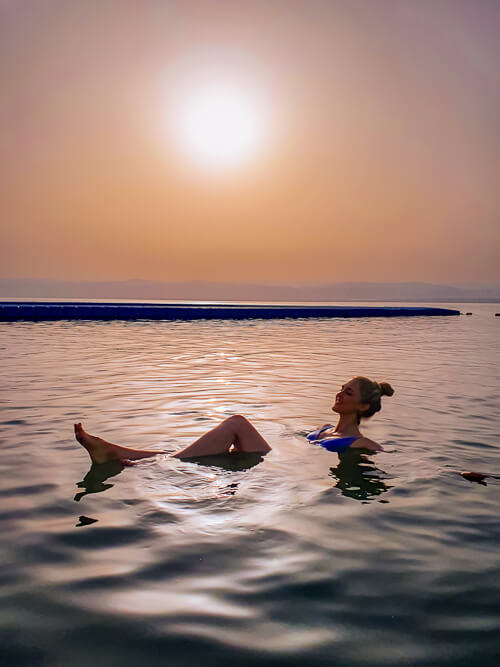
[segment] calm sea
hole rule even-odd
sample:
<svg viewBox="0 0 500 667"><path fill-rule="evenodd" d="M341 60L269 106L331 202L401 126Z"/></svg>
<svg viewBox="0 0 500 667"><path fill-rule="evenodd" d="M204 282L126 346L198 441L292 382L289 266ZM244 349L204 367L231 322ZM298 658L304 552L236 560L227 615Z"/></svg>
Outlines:
<svg viewBox="0 0 500 667"><path fill-rule="evenodd" d="M471 470L500 474L500 330L499 305L459 304L472 317L171 322L69 322L0 324L1 385L0 400L0 663L3 667L270 666L496 666L500 663L500 479L488 479L486 486L465 480L456 471ZM73 441L72 423L81 420L89 431L126 446L177 450L234 412L248 416L274 448L263 461L228 457L199 464L161 457L124 469L112 465L91 468L86 452ZM374 457L342 457L308 444L303 434L333 419L330 409L336 388L356 373L391 382L397 392L363 430L386 449Z"/></svg>

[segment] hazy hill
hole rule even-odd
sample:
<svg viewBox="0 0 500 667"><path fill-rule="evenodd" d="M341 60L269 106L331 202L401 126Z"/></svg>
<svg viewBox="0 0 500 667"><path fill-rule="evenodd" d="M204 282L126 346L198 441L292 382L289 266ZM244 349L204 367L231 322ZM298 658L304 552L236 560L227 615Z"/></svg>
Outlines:
<svg viewBox="0 0 500 667"><path fill-rule="evenodd" d="M57 298L191 300L290 301L395 301L426 302L439 301L456 302L479 301L500 301L500 286L466 285L440 285L421 282L381 283L351 282L301 286L277 285L238 284L203 282L168 283L140 280L133 280L110 282L77 282L28 279L0 279L0 297L23 298Z"/></svg>

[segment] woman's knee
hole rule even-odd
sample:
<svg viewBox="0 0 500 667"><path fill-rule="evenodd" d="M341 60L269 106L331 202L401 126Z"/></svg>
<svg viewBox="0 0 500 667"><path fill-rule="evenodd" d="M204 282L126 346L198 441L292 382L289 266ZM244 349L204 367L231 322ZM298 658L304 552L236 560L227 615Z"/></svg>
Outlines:
<svg viewBox="0 0 500 667"><path fill-rule="evenodd" d="M229 424L236 430L243 427L247 427L250 423L247 418L240 414L236 414L226 419L225 422Z"/></svg>

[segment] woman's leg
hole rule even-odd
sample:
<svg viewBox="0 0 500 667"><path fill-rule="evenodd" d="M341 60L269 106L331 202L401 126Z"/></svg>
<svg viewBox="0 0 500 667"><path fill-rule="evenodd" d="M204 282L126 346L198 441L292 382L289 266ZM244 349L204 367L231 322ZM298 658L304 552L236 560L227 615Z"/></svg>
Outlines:
<svg viewBox="0 0 500 667"><path fill-rule="evenodd" d="M81 423L74 424L75 436L77 440L88 452L91 458L94 463L104 463L111 460L137 460L145 458L149 458L157 455L167 453L155 450L138 450L119 446L108 442L98 437L88 434L83 428Z"/></svg>
<svg viewBox="0 0 500 667"><path fill-rule="evenodd" d="M232 445L236 451L266 453L272 449L261 435L246 418L240 415L233 415L183 450L173 455L177 458L192 458L229 452ZM159 454L168 454L168 452L155 450L141 450L119 446L106 441L99 437L91 435L84 430L81 423L74 425L76 439L88 452L94 463L103 463L111 460L130 461L153 457Z"/></svg>
<svg viewBox="0 0 500 667"><path fill-rule="evenodd" d="M227 453L233 444L236 451L267 453L272 449L261 435L246 418L240 415L235 415L228 418L187 447L173 456L177 458L190 458Z"/></svg>

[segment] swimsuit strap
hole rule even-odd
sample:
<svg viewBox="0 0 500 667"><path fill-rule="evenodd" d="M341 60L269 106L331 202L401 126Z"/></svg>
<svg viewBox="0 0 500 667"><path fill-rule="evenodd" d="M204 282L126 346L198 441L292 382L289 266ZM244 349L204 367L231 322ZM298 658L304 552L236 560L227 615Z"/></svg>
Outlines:
<svg viewBox="0 0 500 667"><path fill-rule="evenodd" d="M318 440L320 435L326 430L333 427L332 426L331 424L328 424L307 435L307 439L311 441Z"/></svg>

